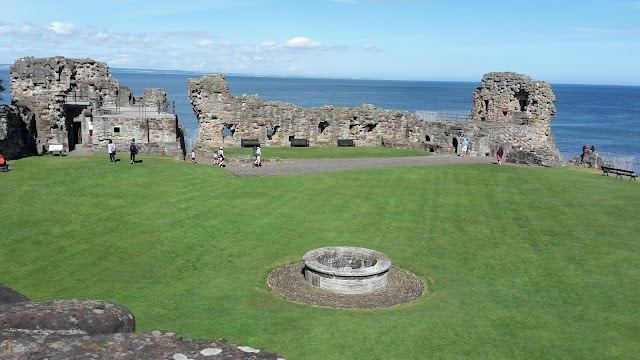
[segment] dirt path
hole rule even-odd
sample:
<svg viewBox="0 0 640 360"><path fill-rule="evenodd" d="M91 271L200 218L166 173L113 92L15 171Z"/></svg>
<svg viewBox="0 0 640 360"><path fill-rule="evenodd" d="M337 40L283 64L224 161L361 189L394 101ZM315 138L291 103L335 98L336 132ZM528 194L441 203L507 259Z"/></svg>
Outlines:
<svg viewBox="0 0 640 360"><path fill-rule="evenodd" d="M225 162L227 171L233 175L242 177L284 175L307 174L329 172L360 168L411 166L442 164L489 163L495 163L495 159L490 157L443 155L438 155L414 157L370 158L342 158L320 159L265 159L259 169L252 166L253 159L248 157L239 157L229 156ZM197 163L212 165L212 159L205 159L199 158Z"/></svg>

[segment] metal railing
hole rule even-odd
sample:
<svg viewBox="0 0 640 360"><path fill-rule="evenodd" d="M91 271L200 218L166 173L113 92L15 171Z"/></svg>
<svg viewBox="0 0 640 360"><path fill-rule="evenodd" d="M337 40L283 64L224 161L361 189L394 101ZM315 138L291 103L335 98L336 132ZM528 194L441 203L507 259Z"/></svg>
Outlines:
<svg viewBox="0 0 640 360"><path fill-rule="evenodd" d="M90 102L90 98L88 93L85 91L76 90L69 93L65 94L65 103L85 103Z"/></svg>
<svg viewBox="0 0 640 360"><path fill-rule="evenodd" d="M445 112L435 111L417 110L415 113L418 117L424 121L434 122L455 121L468 121L470 118L470 114L463 112Z"/></svg>
<svg viewBox="0 0 640 360"><path fill-rule="evenodd" d="M638 174L640 170L640 164L636 163L636 158L633 156L625 156L609 153L597 152L604 159L606 163L613 167L620 169L629 170L633 170Z"/></svg>

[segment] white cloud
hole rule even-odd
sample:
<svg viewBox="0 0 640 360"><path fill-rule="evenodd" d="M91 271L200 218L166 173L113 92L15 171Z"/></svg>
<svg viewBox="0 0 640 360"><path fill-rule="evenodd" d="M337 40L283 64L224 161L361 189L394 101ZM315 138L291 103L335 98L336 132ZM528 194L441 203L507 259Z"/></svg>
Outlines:
<svg viewBox="0 0 640 360"><path fill-rule="evenodd" d="M213 42L205 39L206 40L202 40L196 43L196 46L201 47L211 47L213 44Z"/></svg>
<svg viewBox="0 0 640 360"><path fill-rule="evenodd" d="M69 23L54 22L47 28L56 34L65 35L71 34L71 33L75 26L74 25Z"/></svg>
<svg viewBox="0 0 640 360"><path fill-rule="evenodd" d="M284 45L285 47L294 48L298 48L315 49L323 47L322 43L312 41L309 39L305 37L297 37L287 41Z"/></svg>

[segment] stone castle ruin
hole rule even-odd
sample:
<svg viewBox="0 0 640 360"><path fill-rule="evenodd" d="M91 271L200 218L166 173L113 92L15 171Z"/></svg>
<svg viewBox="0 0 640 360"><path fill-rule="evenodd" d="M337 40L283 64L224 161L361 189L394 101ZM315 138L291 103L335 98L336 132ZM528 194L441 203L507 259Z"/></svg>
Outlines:
<svg viewBox="0 0 640 360"><path fill-rule="evenodd" d="M44 153L53 145L62 146L65 152L72 151L78 146L89 146L95 151L105 151L107 142L111 140L123 151L134 137L142 153L183 156L185 131L178 123L177 115L168 113L169 106L165 92L160 89L145 89L142 97L133 96L128 87L121 85L112 77L106 64L89 59L70 59L62 57L42 58L25 57L20 59L10 68L12 105L0 107L0 129L4 125L7 134L3 139L0 132L0 147L7 148L6 152L18 157Z"/></svg>
<svg viewBox="0 0 640 360"><path fill-rule="evenodd" d="M188 95L199 123L194 146L196 152L205 155L218 146L238 147L259 144L267 147L286 146L384 146L396 148L415 149L457 155L465 138L470 142L469 155L494 157L498 147L503 146L506 162L551 166L563 164L550 128L555 111L555 98L549 83L511 72L492 72L485 75L473 96L474 102L469 117L464 121L425 121L416 114L405 111L380 109L367 103L357 107L338 107L327 105L321 107L303 108L290 103L262 101L257 95L233 96L223 75L210 75L188 80ZM11 68L11 91L13 99L11 106L0 106L0 149L10 158L40 154L48 150L50 145L62 146L66 152L78 146L89 146L95 151L105 151L107 142L111 140L123 151L134 137L142 153L169 155L184 159L186 134L175 114L169 113L166 93L160 89L146 89L141 97L137 97L110 75L107 64L89 59L70 59L62 57L42 58L25 57L18 60Z"/></svg>
<svg viewBox="0 0 640 360"><path fill-rule="evenodd" d="M195 147L197 152L206 153L216 146L251 146L257 142L267 147L280 146L335 146L344 141L354 146L384 146L397 148L418 149L434 152L455 154L459 152L460 145L465 137L470 143L470 154L478 156L494 156L500 145L504 149L507 161L526 164L549 165L561 165L561 158L551 131L551 123L555 110L555 97L548 83L534 80L524 75L508 72L486 74L474 95L474 105L469 118L465 121L427 122L411 112L379 109L372 105L364 104L358 107L336 107L328 105L322 107L304 108L285 102L265 102L255 95L234 96L230 91L223 75L207 75L201 78L188 80L189 97L199 122L199 130Z"/></svg>

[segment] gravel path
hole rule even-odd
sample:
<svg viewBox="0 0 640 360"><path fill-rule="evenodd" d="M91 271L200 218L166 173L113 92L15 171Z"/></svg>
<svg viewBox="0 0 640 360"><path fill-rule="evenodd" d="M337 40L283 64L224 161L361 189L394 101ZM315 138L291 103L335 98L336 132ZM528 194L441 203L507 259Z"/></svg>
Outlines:
<svg viewBox="0 0 640 360"><path fill-rule="evenodd" d="M439 164L491 163L496 161L491 157L445 155L438 154L430 156L378 158L342 158L320 159L265 159L260 168L252 166L253 158L228 156L225 162L227 171L233 175L242 177L284 175L306 174L330 172L360 168L411 166L415 166ZM212 160L199 158L198 163L212 164Z"/></svg>

